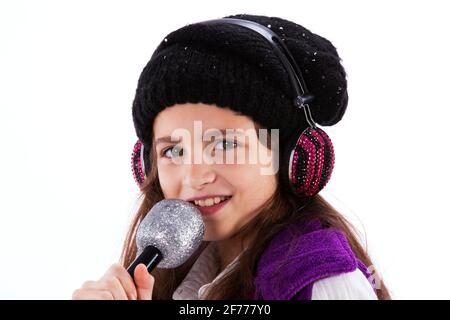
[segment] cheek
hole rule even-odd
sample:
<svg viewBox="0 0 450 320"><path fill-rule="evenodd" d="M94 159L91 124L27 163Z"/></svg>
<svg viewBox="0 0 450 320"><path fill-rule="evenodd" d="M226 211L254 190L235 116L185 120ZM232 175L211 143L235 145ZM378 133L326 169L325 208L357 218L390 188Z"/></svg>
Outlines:
<svg viewBox="0 0 450 320"><path fill-rule="evenodd" d="M217 167L217 174L229 181L231 184L239 183L239 179L236 178L242 177L246 172L244 165L234 164L224 164L222 165L216 165Z"/></svg>
<svg viewBox="0 0 450 320"><path fill-rule="evenodd" d="M277 183L276 176L272 175L261 175L259 168L254 167L252 168L248 168L235 180L238 185L235 187L238 189L241 196L240 203L244 206L252 209L257 207L262 204L269 199L271 195L275 192Z"/></svg>
<svg viewBox="0 0 450 320"><path fill-rule="evenodd" d="M177 175L175 170L169 166L165 165L162 165L158 163L157 167L158 171L158 178L163 192L166 198L175 197L177 196L177 191L179 187L180 181L178 181Z"/></svg>
<svg viewBox="0 0 450 320"><path fill-rule="evenodd" d="M255 184L260 184L261 180L266 178L268 176L261 175L260 164L250 164L246 163L244 164L234 164L220 165L217 172L226 179L232 184L236 186L240 186L244 187L249 186Z"/></svg>
<svg viewBox="0 0 450 320"><path fill-rule="evenodd" d="M262 175L260 171L260 166L252 164L238 164L234 165L229 165L220 169L222 176L233 186L234 192L237 196L236 199L239 203L235 203L243 208L251 209L261 204L271 196L275 190L276 186L276 179L274 175Z"/></svg>

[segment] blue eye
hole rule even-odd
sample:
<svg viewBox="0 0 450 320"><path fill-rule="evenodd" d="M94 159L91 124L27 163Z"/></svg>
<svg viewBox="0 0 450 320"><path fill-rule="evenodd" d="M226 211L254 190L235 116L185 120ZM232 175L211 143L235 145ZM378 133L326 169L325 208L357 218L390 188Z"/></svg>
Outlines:
<svg viewBox="0 0 450 320"><path fill-rule="evenodd" d="M182 148L178 146L172 146L174 147L169 147L161 151L161 156L164 157L169 158L173 158L183 156L183 148ZM221 140L216 144L215 149L220 150L226 150L234 148L240 145L236 142L229 140Z"/></svg>
<svg viewBox="0 0 450 320"><path fill-rule="evenodd" d="M170 147L163 150L162 152L162 156L165 157L171 158L181 156L183 155L183 149L177 146L173 146L175 147ZM167 151L170 151L171 155L172 156L167 156Z"/></svg>
<svg viewBox="0 0 450 320"><path fill-rule="evenodd" d="M237 142L236 142L229 140L220 140L216 145L216 146L220 146L220 145L224 148L218 148L219 150L230 149L231 149L231 147L235 148L238 145ZM225 146L226 144L226 148Z"/></svg>

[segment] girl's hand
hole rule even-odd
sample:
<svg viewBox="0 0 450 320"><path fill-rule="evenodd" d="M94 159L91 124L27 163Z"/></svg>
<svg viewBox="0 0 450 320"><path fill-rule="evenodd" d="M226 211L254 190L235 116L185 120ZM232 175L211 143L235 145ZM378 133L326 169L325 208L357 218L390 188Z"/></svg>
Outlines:
<svg viewBox="0 0 450 320"><path fill-rule="evenodd" d="M140 264L135 268L134 275L135 282L126 269L121 265L116 263L111 266L100 280L96 281L88 281L83 284L82 287L74 291L72 295L73 300L129 300L151 300L154 283L154 278L148 271L144 264Z"/></svg>

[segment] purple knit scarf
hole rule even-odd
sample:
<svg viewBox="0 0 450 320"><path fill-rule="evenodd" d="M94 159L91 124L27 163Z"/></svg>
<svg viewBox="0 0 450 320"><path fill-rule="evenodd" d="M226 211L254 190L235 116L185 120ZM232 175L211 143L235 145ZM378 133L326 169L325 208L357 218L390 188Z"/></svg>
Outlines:
<svg viewBox="0 0 450 320"><path fill-rule="evenodd" d="M256 291L253 298L259 300L310 300L312 295L312 289L314 282L320 279L360 269L370 282L370 276L365 265L355 257L345 236L341 231L334 228L322 228L320 221L316 220L306 223L297 223L290 226L275 236L259 260L255 282Z"/></svg>

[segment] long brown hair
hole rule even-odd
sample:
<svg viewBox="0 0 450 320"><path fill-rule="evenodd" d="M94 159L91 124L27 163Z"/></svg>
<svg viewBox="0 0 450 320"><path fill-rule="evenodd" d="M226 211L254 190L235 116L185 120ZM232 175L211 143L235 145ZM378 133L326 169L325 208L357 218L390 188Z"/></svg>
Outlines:
<svg viewBox="0 0 450 320"><path fill-rule="evenodd" d="M295 222L319 219L323 226L337 228L345 234L356 257L362 261L367 267L374 267L365 247L364 249L358 239L358 233L349 221L319 194L308 198L302 198L288 192L283 192L279 185L275 192L259 210L258 214L235 234L243 239L258 239L258 241L251 241L249 247L239 256L237 266L215 282L208 291L205 299L213 299L222 300L226 299L235 300L252 299L255 289L253 281L259 259L272 238L280 231ZM120 262L124 267L128 267L134 260L137 252L135 235L140 222L154 205L164 197L158 178L154 143L150 152L151 166L150 171L142 186L139 198L143 199L132 221L124 242ZM195 253L184 263L177 268L169 269L155 268L152 273L155 279L152 298L156 300L169 299L185 277L198 257L210 242L204 240ZM383 281L379 279L376 292L379 299L392 299ZM259 129L263 127L255 122L255 127L259 138Z"/></svg>

